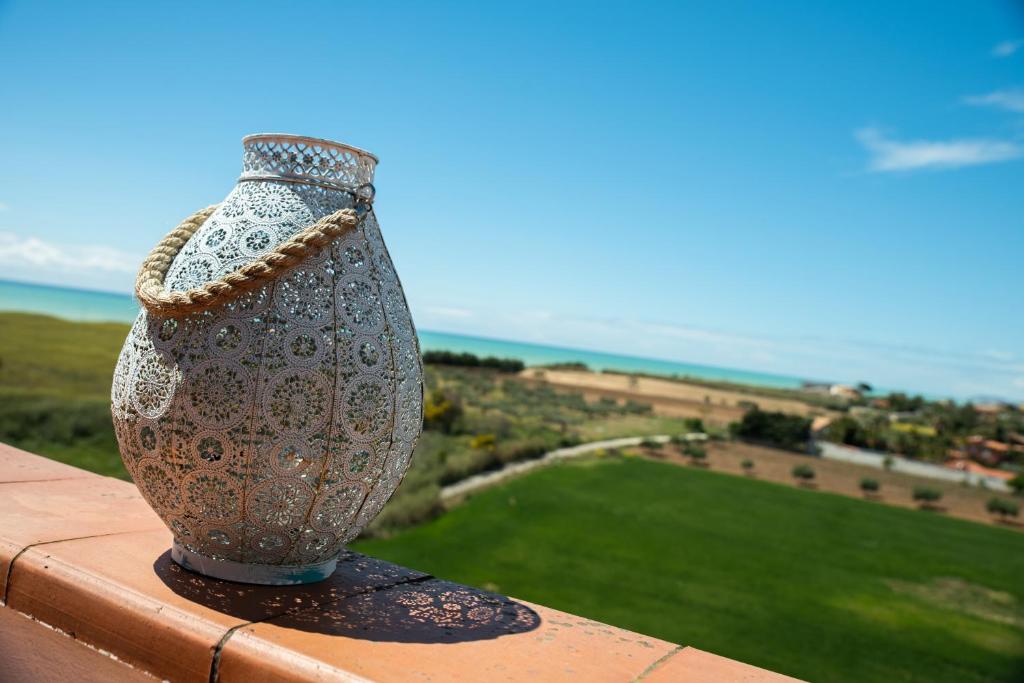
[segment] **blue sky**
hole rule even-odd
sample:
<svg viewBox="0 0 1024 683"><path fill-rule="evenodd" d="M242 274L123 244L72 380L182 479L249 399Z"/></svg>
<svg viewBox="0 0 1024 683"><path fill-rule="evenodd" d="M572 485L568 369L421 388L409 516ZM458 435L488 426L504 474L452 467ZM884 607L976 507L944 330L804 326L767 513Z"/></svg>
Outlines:
<svg viewBox="0 0 1024 683"><path fill-rule="evenodd" d="M419 327L828 379L859 380L939 394L1024 396L1024 8L1009 2L856 2L764 3L238 3L0 3L0 128L5 170L0 188L0 272L9 278L128 291L140 257L183 216L226 195L240 170L240 137L251 132L289 132L346 141L378 154L378 215Z"/></svg>

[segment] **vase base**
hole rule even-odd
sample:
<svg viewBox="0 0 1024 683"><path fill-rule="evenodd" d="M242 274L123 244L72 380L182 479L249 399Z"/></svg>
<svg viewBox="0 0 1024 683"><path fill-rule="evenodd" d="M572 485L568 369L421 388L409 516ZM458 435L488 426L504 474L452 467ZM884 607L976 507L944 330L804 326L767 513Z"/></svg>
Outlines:
<svg viewBox="0 0 1024 683"><path fill-rule="evenodd" d="M174 561L185 569L214 578L243 583L270 585L293 585L319 582L331 576L337 565L338 557L323 562L309 565L274 565L246 563L229 560L216 559L196 553L187 549L175 539L171 549L171 556Z"/></svg>

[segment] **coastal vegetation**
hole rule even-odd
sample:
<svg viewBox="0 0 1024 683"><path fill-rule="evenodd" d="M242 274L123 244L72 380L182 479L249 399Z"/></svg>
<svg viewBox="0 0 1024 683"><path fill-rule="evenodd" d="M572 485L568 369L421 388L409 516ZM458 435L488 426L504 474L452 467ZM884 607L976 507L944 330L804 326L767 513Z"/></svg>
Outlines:
<svg viewBox="0 0 1024 683"><path fill-rule="evenodd" d="M509 358L499 358L491 356L481 357L471 353L460 353L443 350L434 350L422 352L422 359L425 364L488 368L511 373L523 371L525 365L521 360Z"/></svg>
<svg viewBox="0 0 1024 683"><path fill-rule="evenodd" d="M589 430L600 428L605 438L686 430L686 420L653 416L650 404L604 397L588 401L580 392L556 391L545 385L521 381L516 374L523 364L515 359L481 358L465 353L427 352L425 370L424 433L419 442L410 469L397 493L366 533L379 535L427 519L441 512L440 488L478 473L497 469L511 462L536 458L553 449L579 443ZM106 475L126 478L111 425L109 392L115 362L129 328L119 323L74 323L42 315L0 312L0 441Z"/></svg>
<svg viewBox="0 0 1024 683"><path fill-rule="evenodd" d="M820 434L826 440L858 447L901 454L907 457L938 462L944 461L953 449L971 450L978 444L977 450L998 451L998 459L1008 464L1024 465L1024 412L1010 404L979 407L970 403L958 404L947 401L930 401L897 393L874 401L833 420Z"/></svg>

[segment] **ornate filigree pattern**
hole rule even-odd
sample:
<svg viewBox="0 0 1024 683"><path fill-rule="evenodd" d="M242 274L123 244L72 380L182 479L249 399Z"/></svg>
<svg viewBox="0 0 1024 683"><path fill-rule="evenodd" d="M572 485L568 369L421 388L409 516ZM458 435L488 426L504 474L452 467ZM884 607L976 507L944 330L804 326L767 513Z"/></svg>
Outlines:
<svg viewBox="0 0 1024 683"><path fill-rule="evenodd" d="M376 159L373 155L361 150L321 140L284 135L253 135L244 139L243 179L263 179L269 177L277 177L309 181L343 189L353 190L372 182ZM260 209L270 214L280 208L275 204L269 203Z"/></svg>
<svg viewBox="0 0 1024 683"><path fill-rule="evenodd" d="M422 372L414 327L398 280L372 212L360 228L280 278L218 309L176 319L140 314L119 357L112 389L115 429L124 461L141 491L184 547L210 557L257 564L306 565L333 558L381 509L406 472L422 423ZM184 290L230 272L331 212L352 206L352 196L329 185L352 187L371 182L375 158L351 148L272 135L246 139L243 180L181 251L168 272L167 287ZM283 180L245 179L277 175Z"/></svg>

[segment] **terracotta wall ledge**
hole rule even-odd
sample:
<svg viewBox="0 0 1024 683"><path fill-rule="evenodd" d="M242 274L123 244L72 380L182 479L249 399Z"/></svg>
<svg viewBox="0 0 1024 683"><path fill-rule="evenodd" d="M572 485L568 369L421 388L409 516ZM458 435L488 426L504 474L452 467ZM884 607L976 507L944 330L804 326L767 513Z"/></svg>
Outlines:
<svg viewBox="0 0 1024 683"><path fill-rule="evenodd" d="M0 649L16 653L3 681L50 680L71 672L81 681L133 681L159 679L174 681L288 681L529 680L748 682L778 683L795 680L740 663L540 606L438 579L420 572L350 552L327 582L298 587L251 586L209 579L183 570L169 559L170 534L129 483L98 476L0 444L0 634Z"/></svg>

